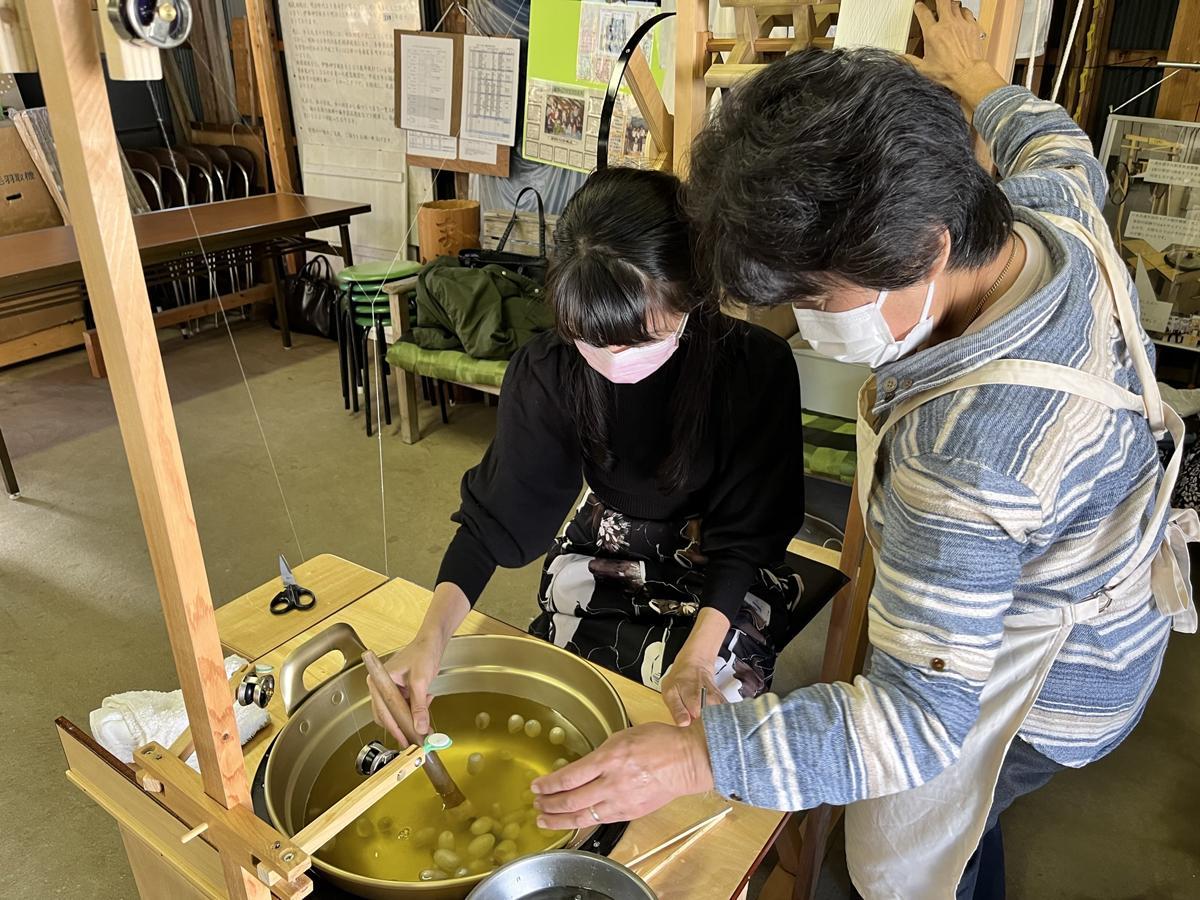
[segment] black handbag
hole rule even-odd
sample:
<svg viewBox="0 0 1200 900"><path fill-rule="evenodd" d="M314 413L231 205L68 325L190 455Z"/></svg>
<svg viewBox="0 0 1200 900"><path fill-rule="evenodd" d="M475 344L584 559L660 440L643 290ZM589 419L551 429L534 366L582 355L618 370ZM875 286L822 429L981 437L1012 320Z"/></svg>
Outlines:
<svg viewBox="0 0 1200 900"><path fill-rule="evenodd" d="M466 268L481 268L488 265L500 265L544 286L548 264L545 237L545 217L542 197L534 187L524 187L517 196L512 215L495 249L469 248L459 252L459 263ZM517 223L520 201L527 192L532 192L537 200L539 223L539 254L534 256L504 251L507 241Z"/></svg>
<svg viewBox="0 0 1200 900"><path fill-rule="evenodd" d="M339 294L330 264L323 255L315 255L295 274L287 277L284 282L284 299L290 331L323 337L331 340L336 339L336 326L335 319Z"/></svg>

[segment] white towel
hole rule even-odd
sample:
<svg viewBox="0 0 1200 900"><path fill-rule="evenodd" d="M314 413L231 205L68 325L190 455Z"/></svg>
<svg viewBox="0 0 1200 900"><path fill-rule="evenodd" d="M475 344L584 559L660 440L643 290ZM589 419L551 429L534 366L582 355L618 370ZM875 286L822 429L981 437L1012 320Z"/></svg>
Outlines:
<svg viewBox="0 0 1200 900"><path fill-rule="evenodd" d="M132 762L134 749L152 741L168 746L181 735L188 724L181 691L131 691L112 695L104 699L100 708L90 712L90 724L93 737L110 752L126 763ZM245 707L234 704L240 740L243 745L270 721L268 710L252 705ZM231 654L224 662L227 678L248 661ZM194 753L187 761L191 767L198 770L198 763Z"/></svg>

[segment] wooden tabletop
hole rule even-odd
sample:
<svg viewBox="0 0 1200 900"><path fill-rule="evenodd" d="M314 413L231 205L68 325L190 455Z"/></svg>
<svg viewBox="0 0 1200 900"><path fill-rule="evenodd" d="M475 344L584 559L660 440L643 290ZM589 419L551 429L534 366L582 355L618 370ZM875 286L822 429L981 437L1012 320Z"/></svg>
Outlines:
<svg viewBox="0 0 1200 900"><path fill-rule="evenodd" d="M658 874L651 885L661 900L726 900L738 896L783 824L784 814L733 803L734 810L715 828ZM349 623L368 647L383 654L409 642L415 634L431 597L431 591L400 579L394 579L358 598L348 602L303 632L294 634L257 661L279 667L296 648L326 627L338 622ZM632 823L611 855L618 860L628 860L729 804L716 794L680 798L657 812ZM670 721L658 692L600 668L621 697L632 722ZM278 692L269 707L273 723L244 746L247 771L252 778L269 744L286 721ZM305 577L310 581L328 578L331 583L350 584L344 576L346 562L335 557L318 557L306 564ZM457 633L523 634L517 629L472 610ZM326 657L310 667L305 683L315 684L337 673L339 664ZM246 597L264 597L276 588L265 585ZM325 588L331 603L337 602L338 588ZM288 628L287 616L275 616L280 628ZM223 642L227 643L224 622L219 621ZM299 583L307 585L297 570ZM326 567L342 572L323 572Z"/></svg>
<svg viewBox="0 0 1200 900"><path fill-rule="evenodd" d="M216 618L222 644L228 652L235 653L248 660L258 659L297 635L307 631L345 606L386 582L386 576L331 554L323 554L293 567L293 573L299 585L312 591L317 599L311 609L297 610L281 615L270 613L270 602L282 589L282 581L279 576L217 609Z"/></svg>
<svg viewBox="0 0 1200 900"><path fill-rule="evenodd" d="M370 205L301 195L276 193L145 213L132 218L143 265L158 263L203 249L209 252L347 223L352 216L370 212ZM73 229L67 225L0 237L0 297L80 280L82 275Z"/></svg>

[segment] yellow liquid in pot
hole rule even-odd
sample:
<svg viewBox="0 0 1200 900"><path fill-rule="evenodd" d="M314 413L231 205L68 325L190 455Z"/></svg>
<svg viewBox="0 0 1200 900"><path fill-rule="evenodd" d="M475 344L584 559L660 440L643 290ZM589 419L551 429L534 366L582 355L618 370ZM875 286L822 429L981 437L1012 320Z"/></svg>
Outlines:
<svg viewBox="0 0 1200 900"><path fill-rule="evenodd" d="M461 808L446 811L424 772L416 771L315 854L324 862L355 874L391 881L416 882L483 874L512 859L548 849L562 840L566 833L538 829L529 786L534 779L584 755L591 747L578 731L554 711L531 701L492 693L467 693L435 698L431 713L436 729L450 736L455 743L437 754L468 800ZM356 756L366 742L383 737L380 727L368 723L335 751L313 784L305 816L306 825L364 780L354 768Z"/></svg>

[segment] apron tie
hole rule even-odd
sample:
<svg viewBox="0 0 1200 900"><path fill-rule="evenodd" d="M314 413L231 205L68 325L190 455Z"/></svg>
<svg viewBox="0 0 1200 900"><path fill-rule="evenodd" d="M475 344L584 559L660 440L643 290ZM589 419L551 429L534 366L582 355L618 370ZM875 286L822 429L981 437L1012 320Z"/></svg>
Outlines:
<svg viewBox="0 0 1200 900"><path fill-rule="evenodd" d="M1190 562L1187 543L1200 540L1200 518L1194 508L1171 509L1162 542L1151 565L1151 585L1157 608L1162 614L1173 618L1172 629L1182 633L1197 633L1198 618L1189 571Z"/></svg>

